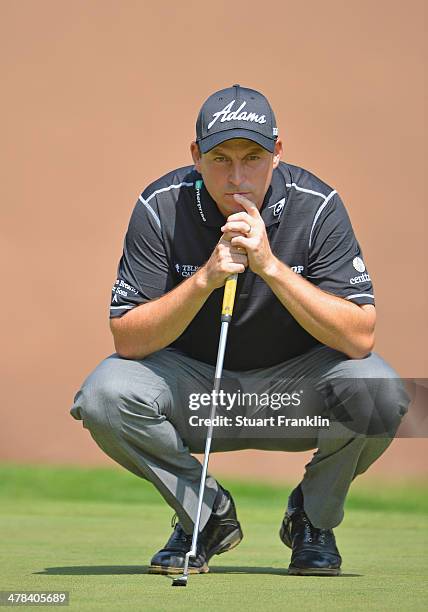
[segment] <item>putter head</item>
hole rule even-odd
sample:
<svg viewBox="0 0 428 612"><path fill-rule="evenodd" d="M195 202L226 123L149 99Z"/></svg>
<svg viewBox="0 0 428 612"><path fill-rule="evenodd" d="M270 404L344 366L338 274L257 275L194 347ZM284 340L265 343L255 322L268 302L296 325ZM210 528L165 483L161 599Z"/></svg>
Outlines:
<svg viewBox="0 0 428 612"><path fill-rule="evenodd" d="M187 585L188 576L183 575L173 579L172 586L179 586L186 587Z"/></svg>

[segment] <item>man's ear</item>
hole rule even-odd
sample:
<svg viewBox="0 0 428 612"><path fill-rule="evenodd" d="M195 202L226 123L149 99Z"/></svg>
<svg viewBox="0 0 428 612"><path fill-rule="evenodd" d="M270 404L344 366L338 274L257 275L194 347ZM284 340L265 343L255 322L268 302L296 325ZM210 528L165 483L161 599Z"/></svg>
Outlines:
<svg viewBox="0 0 428 612"><path fill-rule="evenodd" d="M282 142L280 138L278 138L275 144L274 152L273 157L273 167L275 170L278 166L280 162L282 155L283 151L283 147Z"/></svg>
<svg viewBox="0 0 428 612"><path fill-rule="evenodd" d="M194 141L190 144L190 149L193 160L196 170L200 173L201 169L200 165L201 159L201 155L200 150L198 144Z"/></svg>

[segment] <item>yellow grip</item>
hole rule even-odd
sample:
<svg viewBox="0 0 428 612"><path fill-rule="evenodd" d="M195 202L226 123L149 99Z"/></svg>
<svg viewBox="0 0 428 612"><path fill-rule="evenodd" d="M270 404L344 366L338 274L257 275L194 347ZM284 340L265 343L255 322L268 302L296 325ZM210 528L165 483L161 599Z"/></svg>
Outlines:
<svg viewBox="0 0 428 612"><path fill-rule="evenodd" d="M228 277L225 285L224 292L222 308L222 316L232 316L233 310L236 291L238 274L233 274Z"/></svg>

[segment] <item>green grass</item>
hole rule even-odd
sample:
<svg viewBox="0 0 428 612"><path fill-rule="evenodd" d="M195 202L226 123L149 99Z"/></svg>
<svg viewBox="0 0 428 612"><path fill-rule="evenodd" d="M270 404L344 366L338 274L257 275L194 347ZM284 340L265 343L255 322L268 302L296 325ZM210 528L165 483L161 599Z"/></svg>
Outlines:
<svg viewBox="0 0 428 612"><path fill-rule="evenodd" d="M333 578L288 576L286 570L291 552L279 541L278 530L290 486L283 487L223 481L234 494L245 536L241 545L232 552L212 558L209 575L191 576L187 589L172 589L170 577L147 575L147 565L153 553L164 544L171 530L169 524L172 512L152 486L123 470L11 466L2 464L0 470L0 590L70 590L70 610L175 610L269 610L297 609L304 607L310 610L425 610L427 606L428 492L419 482L395 487L356 485L348 497L345 520L335 531L340 551L344 559L342 577Z"/></svg>

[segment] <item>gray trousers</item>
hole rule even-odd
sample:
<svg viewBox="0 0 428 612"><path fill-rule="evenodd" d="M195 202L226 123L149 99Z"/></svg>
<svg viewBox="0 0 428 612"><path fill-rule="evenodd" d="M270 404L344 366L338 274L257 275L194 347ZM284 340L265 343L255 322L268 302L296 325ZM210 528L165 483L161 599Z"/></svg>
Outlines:
<svg viewBox="0 0 428 612"><path fill-rule="evenodd" d="M321 345L298 357L266 369L241 372L223 371L223 377L241 390L288 392L304 386L305 381L311 380L316 388L315 398L305 410L312 415L334 416L329 428L317 427L301 430L294 428L290 435L254 435L244 430L231 436L214 429L212 452L236 450L251 448L292 452L317 449L306 469L301 483L305 510L311 522L318 528L333 528L343 520L345 499L352 480L367 469L388 447L407 409L409 400L398 374L374 352L362 360L349 359L344 354ZM188 357L173 349L164 349L141 360L127 360L114 354L103 360L87 378L75 397L71 413L75 419L81 420L101 449L114 460L135 474L153 483L169 505L175 510L186 532L191 533L196 516L201 464L191 453L204 451L205 429L189 427L189 393L211 393L213 387L214 367ZM218 489L217 481L208 474L201 517L201 530L209 518ZM371 432L359 425L375 421L383 425L381 435L377 429ZM210 415L207 405L194 413L201 417Z"/></svg>

